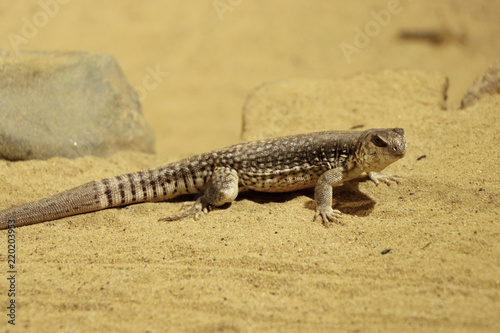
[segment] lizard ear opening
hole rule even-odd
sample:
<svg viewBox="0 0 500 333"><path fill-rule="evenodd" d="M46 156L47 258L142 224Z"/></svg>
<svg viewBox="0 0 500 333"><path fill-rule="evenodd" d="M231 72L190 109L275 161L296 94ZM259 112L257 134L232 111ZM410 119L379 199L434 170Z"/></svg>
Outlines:
<svg viewBox="0 0 500 333"><path fill-rule="evenodd" d="M372 141L375 146L383 148L383 147L387 147L387 145L388 145L386 141L379 136L377 135L373 137Z"/></svg>

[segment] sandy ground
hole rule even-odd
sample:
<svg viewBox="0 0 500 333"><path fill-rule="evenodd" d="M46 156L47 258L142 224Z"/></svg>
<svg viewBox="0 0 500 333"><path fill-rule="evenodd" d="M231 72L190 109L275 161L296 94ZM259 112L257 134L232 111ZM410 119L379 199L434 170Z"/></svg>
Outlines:
<svg viewBox="0 0 500 333"><path fill-rule="evenodd" d="M398 83L397 88L377 94L359 88L367 81L347 79L345 93L331 103L354 101L360 111L374 110L363 118L365 126L405 127L408 139L408 155L386 171L404 176L403 184L388 188L361 181L340 189L338 205L346 213L342 225L327 228L312 222L311 191L288 194L245 194L229 207L212 212L198 221L185 220L169 224L157 222L157 218L179 210L181 202L144 204L73 217L17 230L16 327L6 323L7 279L0 279L1 303L4 308L0 328L9 331L238 331L450 331L500 331L500 202L498 97L489 97L462 111L455 110L467 88L499 57L500 1L367 1L350 3L327 1L219 1L231 8L215 10L213 1L160 1L141 4L131 1L71 1L58 5L48 0L49 7L36 2L0 1L0 46L8 50L80 50L113 54L143 98L143 112L157 135L157 155L124 152L107 159L88 157L72 160L57 158L46 161L14 162L0 161L0 209L31 201L95 179L154 166L241 141L242 107L253 90L264 82L295 78L340 80L360 72L383 74ZM424 81L401 83L398 70L388 74L385 69L405 69L432 72ZM434 81L449 77L447 110L442 109L437 99L425 98L439 95ZM360 123L342 113L330 120L332 129ZM431 34L438 42L399 38L401 31ZM7 277L6 241L2 241L1 262ZM152 71L160 72L153 87L144 83ZM363 44L355 32L373 28ZM357 51L346 57L345 45L357 46ZM25 22L38 23L36 29L27 31ZM391 13L383 19L375 13Z"/></svg>

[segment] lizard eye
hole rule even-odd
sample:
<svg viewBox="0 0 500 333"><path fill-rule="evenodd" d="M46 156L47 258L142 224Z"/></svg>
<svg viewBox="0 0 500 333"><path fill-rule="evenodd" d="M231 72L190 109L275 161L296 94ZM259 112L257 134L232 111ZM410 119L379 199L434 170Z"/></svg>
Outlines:
<svg viewBox="0 0 500 333"><path fill-rule="evenodd" d="M374 146L381 147L387 147L387 142L386 142L381 138L379 136L375 136L372 140L372 142L376 145Z"/></svg>

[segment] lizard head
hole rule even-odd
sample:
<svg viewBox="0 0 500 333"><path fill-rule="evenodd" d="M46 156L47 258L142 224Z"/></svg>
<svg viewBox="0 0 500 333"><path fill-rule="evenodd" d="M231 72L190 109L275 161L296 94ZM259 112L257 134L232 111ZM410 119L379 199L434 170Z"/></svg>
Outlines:
<svg viewBox="0 0 500 333"><path fill-rule="evenodd" d="M356 154L360 167L365 171L380 171L392 163L403 157L406 152L406 142L404 129L400 128L392 128L388 129L371 129L364 131L359 140Z"/></svg>

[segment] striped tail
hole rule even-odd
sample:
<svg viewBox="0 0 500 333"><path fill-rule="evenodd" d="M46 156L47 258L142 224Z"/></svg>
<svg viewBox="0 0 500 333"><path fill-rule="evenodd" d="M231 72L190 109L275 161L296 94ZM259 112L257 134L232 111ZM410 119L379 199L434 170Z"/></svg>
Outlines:
<svg viewBox="0 0 500 333"><path fill-rule="evenodd" d="M28 203L15 207L0 211L0 229L6 229L10 226L18 227L52 220L68 216L94 211L105 208L102 204L102 192L99 191L99 181L94 181L37 201Z"/></svg>
<svg viewBox="0 0 500 333"><path fill-rule="evenodd" d="M189 169L176 169L166 166L161 168L151 169L90 182L43 199L0 211L0 229L6 229L12 226L19 227L57 219L74 215L96 211L112 207L117 207L135 203L167 200L181 194L196 193L201 191L205 180L195 176Z"/></svg>

